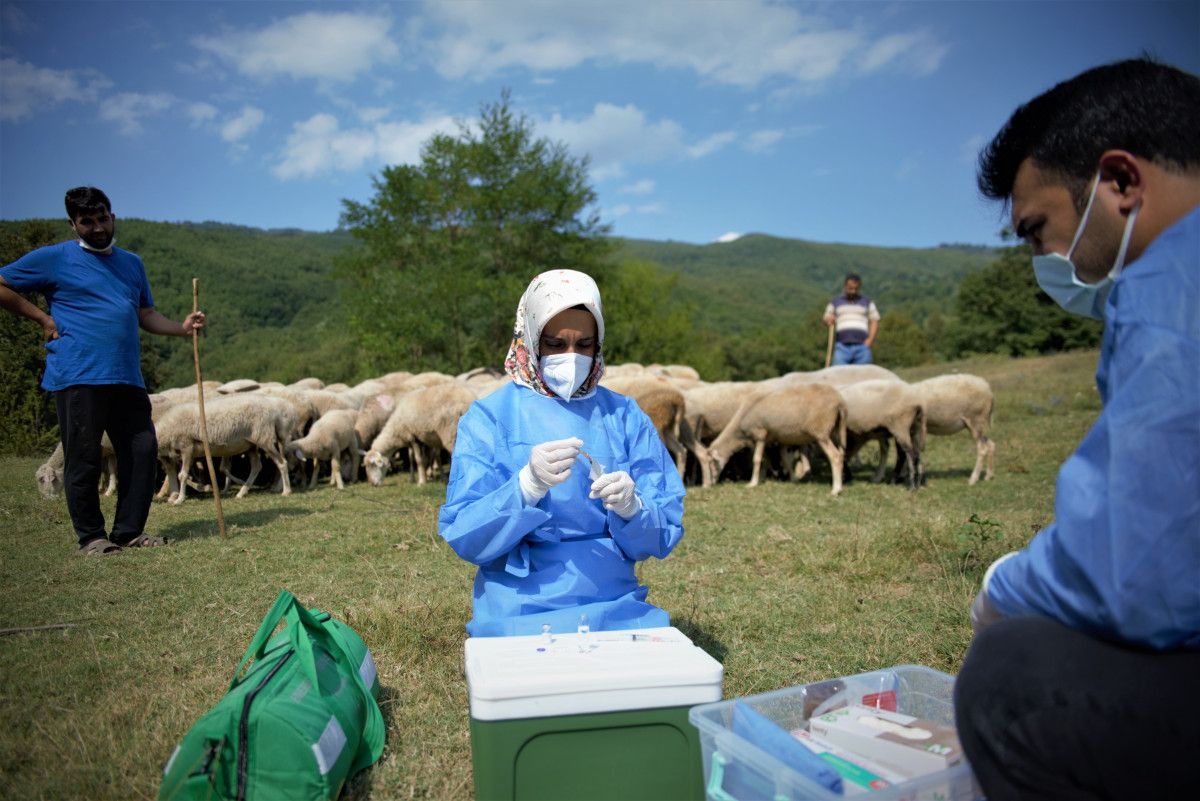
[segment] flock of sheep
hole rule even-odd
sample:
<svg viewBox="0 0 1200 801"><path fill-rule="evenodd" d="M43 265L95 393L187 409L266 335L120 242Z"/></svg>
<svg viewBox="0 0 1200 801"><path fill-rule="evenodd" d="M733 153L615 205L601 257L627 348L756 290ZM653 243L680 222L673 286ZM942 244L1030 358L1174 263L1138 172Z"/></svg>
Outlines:
<svg viewBox="0 0 1200 801"><path fill-rule="evenodd" d="M834 495L841 493L844 466L868 440L880 442L880 458L875 480L883 480L890 440L898 445L895 477L915 489L923 480L922 452L926 434L945 435L968 429L976 443L976 463L968 483L993 476L994 443L987 438L994 398L986 380L967 374L945 375L910 384L884 368L872 365L834 367L754 382L704 382L692 367L625 364L608 367L601 385L633 398L652 420L681 473L708 487L717 481L734 454L753 445L751 487L760 483L766 446L778 446L784 472L795 481L810 471L810 457L818 447L830 462ZM314 488L327 463L330 483L340 489L363 474L376 487L404 460L420 485L440 474L443 455L453 452L458 422L471 403L510 381L496 369L480 368L455 377L439 373L394 372L350 386L307 378L289 385L248 380L204 382L206 426L211 455L220 461L225 487L241 484L236 497L244 497L258 478L264 454L276 467L275 489L290 495L293 479ZM150 395L160 460L166 477L158 494L176 505L184 501L189 487L209 492L195 461L203 457L196 386ZM53 498L62 488L62 446L36 472L41 494ZM115 490L115 459L105 441L106 473L101 482L107 495ZM233 467L236 456L249 466L242 478Z"/></svg>

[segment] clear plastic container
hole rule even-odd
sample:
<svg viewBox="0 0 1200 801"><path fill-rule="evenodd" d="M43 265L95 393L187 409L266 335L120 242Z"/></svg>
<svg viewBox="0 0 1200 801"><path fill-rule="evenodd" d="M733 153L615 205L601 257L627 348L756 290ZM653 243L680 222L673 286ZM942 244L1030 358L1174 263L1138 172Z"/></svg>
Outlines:
<svg viewBox="0 0 1200 801"><path fill-rule="evenodd" d="M741 698L695 706L689 712L689 721L699 729L707 797L712 801L816 801L853 797L849 786L846 795L836 795L732 732L734 704L740 700L788 731L804 728L810 718L847 697L869 706L877 703L899 713L953 726L953 676L917 664L900 666ZM983 797L966 761L950 768L873 791L863 791L861 798L873 801L976 801Z"/></svg>

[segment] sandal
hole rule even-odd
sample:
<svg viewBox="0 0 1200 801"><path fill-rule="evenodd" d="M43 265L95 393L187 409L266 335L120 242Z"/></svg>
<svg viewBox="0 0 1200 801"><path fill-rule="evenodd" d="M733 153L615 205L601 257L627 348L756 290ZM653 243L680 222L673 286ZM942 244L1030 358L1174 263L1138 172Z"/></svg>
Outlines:
<svg viewBox="0 0 1200 801"><path fill-rule="evenodd" d="M163 546L169 544L165 538L147 534L142 534L135 537L130 541L123 543L121 547L134 548L139 548Z"/></svg>
<svg viewBox="0 0 1200 801"><path fill-rule="evenodd" d="M119 553L123 548L103 537L98 537L80 546L77 552L78 556L105 556Z"/></svg>

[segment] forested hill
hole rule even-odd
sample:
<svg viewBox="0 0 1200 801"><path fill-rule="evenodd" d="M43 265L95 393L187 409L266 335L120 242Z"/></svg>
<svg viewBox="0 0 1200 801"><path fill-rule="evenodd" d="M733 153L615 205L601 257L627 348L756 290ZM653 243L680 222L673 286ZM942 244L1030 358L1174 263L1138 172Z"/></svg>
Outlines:
<svg viewBox="0 0 1200 801"><path fill-rule="evenodd" d="M934 310L946 313L962 278L991 264L998 255L991 249L972 246L944 246L930 249L888 248L813 242L752 233L731 242L702 245L627 239L619 240L621 256L649 261L680 273L679 294L702 311L705 324L739 332L753 326L774 325L824 306L848 272L857 272L864 277L864 291L884 310L903 309L920 323Z"/></svg>
<svg viewBox="0 0 1200 801"><path fill-rule="evenodd" d="M200 278L201 303L210 316L211 329L203 344L205 374L223 380L241 377L290 381L311 374L330 380L357 380L360 361L348 329L333 272L334 257L355 243L349 233L256 229L216 223L168 223L118 219L117 245L143 256L159 310L178 320L191 308L191 278ZM678 275L675 294L694 309L699 326L709 331L740 332L787 324L823 305L848 270L862 273L865 291L887 312L904 310L920 324L931 310L950 307L961 278L995 261L995 253L981 248L896 249L808 242L755 234L728 243L704 245L617 239L614 258L653 262ZM192 381L191 352L176 340L146 337L158 385L183 385ZM20 230L24 221L0 221L0 234L11 236ZM43 221L61 227L63 240L71 235L65 221Z"/></svg>

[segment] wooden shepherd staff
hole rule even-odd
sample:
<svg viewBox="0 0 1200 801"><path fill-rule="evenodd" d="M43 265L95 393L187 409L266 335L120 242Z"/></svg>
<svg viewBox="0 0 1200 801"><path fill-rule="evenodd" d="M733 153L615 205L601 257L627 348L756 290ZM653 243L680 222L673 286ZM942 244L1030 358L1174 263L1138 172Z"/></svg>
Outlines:
<svg viewBox="0 0 1200 801"><path fill-rule="evenodd" d="M825 366L826 368L830 367L834 345L835 329L835 324L828 325L828 335L827 350L825 362Z"/></svg>
<svg viewBox="0 0 1200 801"><path fill-rule="evenodd" d="M207 431L204 403L204 395L200 365L198 340L199 332L193 328L192 335L195 375L198 397L199 424L201 439L216 508L217 521L222 538L226 538L227 534L221 502L220 491L210 449ZM198 294L198 279L193 277L193 312L199 311Z"/></svg>

